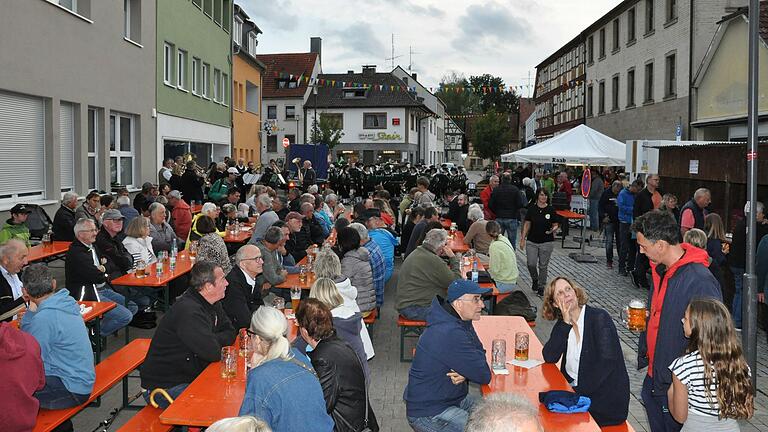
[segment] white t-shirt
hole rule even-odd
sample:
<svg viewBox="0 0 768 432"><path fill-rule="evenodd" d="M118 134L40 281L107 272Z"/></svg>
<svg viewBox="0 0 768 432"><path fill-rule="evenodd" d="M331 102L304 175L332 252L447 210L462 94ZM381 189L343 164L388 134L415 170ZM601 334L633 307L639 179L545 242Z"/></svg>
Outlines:
<svg viewBox="0 0 768 432"><path fill-rule="evenodd" d="M669 370L688 388L688 402L689 410L694 411L699 414L713 416L719 416L719 404L717 398L717 385L713 370L712 382L710 382L710 389L711 399L708 399L705 386L704 377L704 365L698 350L675 359L669 367Z"/></svg>
<svg viewBox="0 0 768 432"><path fill-rule="evenodd" d="M573 327L569 332L566 356L566 364L565 366L566 372L574 381L570 384L574 387L578 386L578 377L580 362L580 356L581 354L585 331L584 326L584 319L586 307L582 306L577 322L577 326L579 330L579 337L577 342L576 334Z"/></svg>

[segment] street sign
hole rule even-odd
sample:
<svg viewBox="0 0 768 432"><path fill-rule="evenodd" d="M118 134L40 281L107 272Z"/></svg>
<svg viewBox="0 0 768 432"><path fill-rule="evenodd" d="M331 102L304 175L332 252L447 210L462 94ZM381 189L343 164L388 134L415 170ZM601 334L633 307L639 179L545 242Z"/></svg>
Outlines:
<svg viewBox="0 0 768 432"><path fill-rule="evenodd" d="M283 138L282 143L282 144L284 148L288 148L290 145L290 140L287 138Z"/></svg>
<svg viewBox="0 0 768 432"><path fill-rule="evenodd" d="M591 187L591 169L586 168L583 173L581 184L581 193L584 198L588 198L590 193Z"/></svg>

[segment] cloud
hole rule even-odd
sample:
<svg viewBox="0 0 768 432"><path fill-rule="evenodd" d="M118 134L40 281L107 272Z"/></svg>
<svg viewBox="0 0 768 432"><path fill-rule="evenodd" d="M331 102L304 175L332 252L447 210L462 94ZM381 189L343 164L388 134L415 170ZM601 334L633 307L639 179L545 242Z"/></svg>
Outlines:
<svg viewBox="0 0 768 432"><path fill-rule="evenodd" d="M479 51L485 49L522 43L528 41L531 30L530 24L523 18L512 15L507 7L492 1L483 6L470 6L458 20L458 26L460 33L452 40L452 45L455 49L463 51Z"/></svg>
<svg viewBox="0 0 768 432"><path fill-rule="evenodd" d="M292 0L271 0L267 1L251 0L241 0L243 8L249 16L252 21L263 30L267 28L271 31L292 31L296 30L299 22L299 16L290 12L296 9L293 4Z"/></svg>
<svg viewBox="0 0 768 432"><path fill-rule="evenodd" d="M357 3L366 3L380 5L391 10L395 9L401 13L416 15L433 18L440 19L444 18L446 15L445 11L433 5L423 6L416 4L412 1L408 0L363 0Z"/></svg>
<svg viewBox="0 0 768 432"><path fill-rule="evenodd" d="M330 31L328 35L337 40L337 46L344 49L347 53L355 55L368 55L378 58L383 57L386 53L386 49L373 32L372 26L364 22L357 22L343 29Z"/></svg>

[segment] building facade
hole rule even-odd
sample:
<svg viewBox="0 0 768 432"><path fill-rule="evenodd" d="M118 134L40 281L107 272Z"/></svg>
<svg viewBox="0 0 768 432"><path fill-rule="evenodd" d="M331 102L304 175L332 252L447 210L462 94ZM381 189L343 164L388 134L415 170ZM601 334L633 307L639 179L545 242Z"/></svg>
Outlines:
<svg viewBox="0 0 768 432"><path fill-rule="evenodd" d="M445 117L445 162L451 162L458 165L462 163L462 155L465 137L463 131L451 117Z"/></svg>
<svg viewBox="0 0 768 432"><path fill-rule="evenodd" d="M137 187L145 180L155 178L158 160L155 150L154 88L155 66L155 1L102 2L94 0L66 1L15 1L0 14L0 158L0 210L6 210L19 202L45 204L51 217L63 192L72 191L82 195L93 189L107 190L117 186Z"/></svg>
<svg viewBox="0 0 768 432"><path fill-rule="evenodd" d="M321 71L321 43L320 38L312 38L310 44L315 51L306 53L266 54L257 55L257 59L265 65L266 71L263 76L262 99L261 160L266 164L269 160L286 161L286 150L282 144L284 138L288 138L290 144L309 142L305 131L305 121L302 117L302 110L312 91L309 84Z"/></svg>
<svg viewBox="0 0 768 432"><path fill-rule="evenodd" d="M257 37L261 30L250 20L248 15L236 4L233 22L233 33L234 53L232 95L233 145L232 158L243 158L246 162L252 161L257 165L261 163L261 115L262 75L266 68L256 57L256 50L258 43Z"/></svg>
<svg viewBox="0 0 768 432"><path fill-rule="evenodd" d="M206 166L212 161L221 161L223 157L231 155L231 109L232 79L231 34L233 15L232 0L165 0L157 2L156 74L157 114L157 159L190 154L195 156L200 166Z"/></svg>
<svg viewBox="0 0 768 432"><path fill-rule="evenodd" d="M340 143L330 151L335 159L344 158L344 160L370 164L388 161L405 161L413 163L419 161L420 132L424 130L428 120L435 120L433 112L427 108L415 92L409 92L406 84L391 73L377 73L374 66L364 66L361 74L350 71L346 74L326 74L318 75L317 93L310 96L305 105L306 133L310 136L314 119L320 120L324 115L338 124L344 133Z"/></svg>

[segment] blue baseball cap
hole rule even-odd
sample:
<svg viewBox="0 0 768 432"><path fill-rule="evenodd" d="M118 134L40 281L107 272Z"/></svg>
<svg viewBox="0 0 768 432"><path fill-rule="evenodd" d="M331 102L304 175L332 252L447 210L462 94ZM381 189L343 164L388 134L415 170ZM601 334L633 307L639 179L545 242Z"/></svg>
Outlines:
<svg viewBox="0 0 768 432"><path fill-rule="evenodd" d="M482 295L490 293L493 290L489 288L482 288L476 283L469 280L460 279L456 279L449 285L447 293L447 300L449 303L454 301L462 296L466 294L477 294Z"/></svg>

